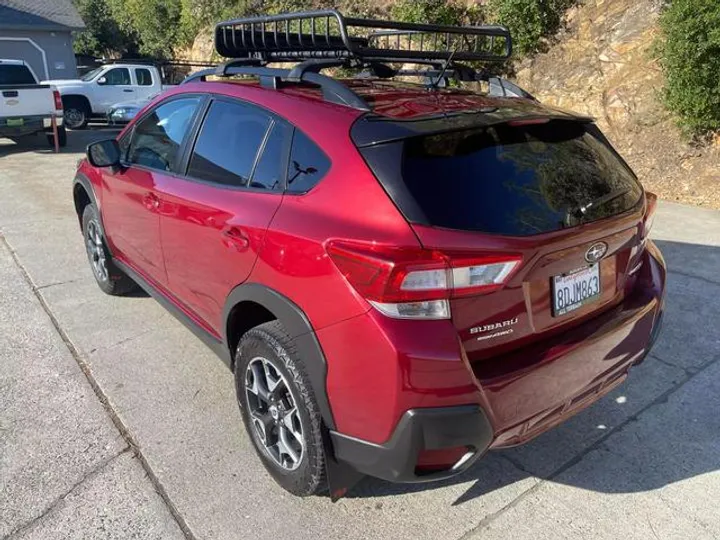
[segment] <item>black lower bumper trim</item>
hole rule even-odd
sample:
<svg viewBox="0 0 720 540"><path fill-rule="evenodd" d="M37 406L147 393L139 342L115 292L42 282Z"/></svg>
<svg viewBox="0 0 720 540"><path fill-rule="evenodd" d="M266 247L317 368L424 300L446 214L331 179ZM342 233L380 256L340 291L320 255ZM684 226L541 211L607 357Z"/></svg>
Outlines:
<svg viewBox="0 0 720 540"><path fill-rule="evenodd" d="M422 482L447 478L465 470L486 451L493 438L493 430L483 410L477 404L453 407L418 409L408 410L402 417L390 439L385 444L376 444L332 431L331 435L335 458L350 465L361 473L394 482ZM417 474L416 467L419 454L423 450L435 450L455 448L467 446L472 455L451 469L425 474Z"/></svg>

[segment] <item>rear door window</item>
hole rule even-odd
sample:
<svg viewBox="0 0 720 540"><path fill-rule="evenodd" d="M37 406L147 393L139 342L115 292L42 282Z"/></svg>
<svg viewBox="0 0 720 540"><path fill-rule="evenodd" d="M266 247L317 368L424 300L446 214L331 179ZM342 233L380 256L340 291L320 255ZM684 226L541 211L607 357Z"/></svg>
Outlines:
<svg viewBox="0 0 720 540"><path fill-rule="evenodd" d="M104 76L106 80L106 85L131 85L130 73L128 68L113 68L106 72Z"/></svg>
<svg viewBox="0 0 720 540"><path fill-rule="evenodd" d="M152 77L149 69L145 68L136 68L135 73L138 86L152 86L153 82L152 81Z"/></svg>
<svg viewBox="0 0 720 540"><path fill-rule="evenodd" d="M455 229L515 236L524 236L552 231L616 215L631 210L640 200L643 190L630 170L607 144L591 133L592 128L580 122L553 121L542 124L512 126L507 124L406 139L402 153L402 179L416 205L420 207L429 225Z"/></svg>
<svg viewBox="0 0 720 540"><path fill-rule="evenodd" d="M258 189L264 189L272 191L282 191L284 186L287 158L287 148L288 138L292 130L288 125L276 119L267 137L260 157L250 182L250 187Z"/></svg>
<svg viewBox="0 0 720 540"><path fill-rule="evenodd" d="M187 174L191 177L219 184L238 187L247 186L255 168L260 152L272 123L272 117L256 107L243 103L218 100L213 102L206 116L190 160Z"/></svg>

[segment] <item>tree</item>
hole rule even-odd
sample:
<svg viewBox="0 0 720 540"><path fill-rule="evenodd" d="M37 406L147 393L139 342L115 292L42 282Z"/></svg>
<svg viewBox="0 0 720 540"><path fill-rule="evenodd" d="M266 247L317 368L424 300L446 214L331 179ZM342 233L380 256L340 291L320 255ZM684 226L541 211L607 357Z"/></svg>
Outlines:
<svg viewBox="0 0 720 540"><path fill-rule="evenodd" d="M139 43L139 52L145 55L160 58L169 58L173 56L173 49L177 43L180 32L181 0L112 0L112 11L121 28L128 32L136 35Z"/></svg>
<svg viewBox="0 0 720 540"><path fill-rule="evenodd" d="M74 4L86 25L86 29L75 36L74 45L75 53L86 54L98 57L106 57L118 55L136 55L138 50L138 44L132 34L122 29L115 18L111 4L106 0L74 0Z"/></svg>
<svg viewBox="0 0 720 540"><path fill-rule="evenodd" d="M709 132L720 130L720 3L716 0L673 0L661 16L660 24L663 40L660 44L661 64L667 79L664 95L667 106L678 115L680 124L689 135L702 135Z"/></svg>

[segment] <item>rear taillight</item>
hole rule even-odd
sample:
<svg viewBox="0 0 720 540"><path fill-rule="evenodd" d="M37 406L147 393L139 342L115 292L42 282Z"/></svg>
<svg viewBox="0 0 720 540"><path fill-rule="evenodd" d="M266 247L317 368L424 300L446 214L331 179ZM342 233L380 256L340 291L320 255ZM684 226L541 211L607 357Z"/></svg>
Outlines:
<svg viewBox="0 0 720 540"><path fill-rule="evenodd" d="M654 223L657 206L657 197L654 193L646 192L646 208L642 226L642 238L644 242L647 239Z"/></svg>
<svg viewBox="0 0 720 540"><path fill-rule="evenodd" d="M504 286L520 265L521 257L514 255L471 256L413 248L392 248L346 242L331 242L327 247L327 251L334 263L353 288L377 309L386 315L397 318L444 319L450 318L450 307L449 302L451 298L492 292Z"/></svg>
<svg viewBox="0 0 720 540"><path fill-rule="evenodd" d="M642 222L640 226L640 242L639 247L636 253L639 254L643 252L654 223L657 206L657 197L654 193L646 192L646 204L645 211ZM638 258L628 273L629 277L635 275L641 268L643 264L642 258Z"/></svg>
<svg viewBox="0 0 720 540"><path fill-rule="evenodd" d="M60 93L56 90L53 90L54 105L56 110L59 110L57 111L63 110L63 105Z"/></svg>

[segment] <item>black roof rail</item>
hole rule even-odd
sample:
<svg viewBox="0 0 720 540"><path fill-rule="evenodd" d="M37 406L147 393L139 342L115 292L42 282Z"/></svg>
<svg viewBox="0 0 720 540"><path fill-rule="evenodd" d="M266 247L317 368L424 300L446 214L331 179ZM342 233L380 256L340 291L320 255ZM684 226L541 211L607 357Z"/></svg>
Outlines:
<svg viewBox="0 0 720 540"><path fill-rule="evenodd" d="M335 10L320 10L268 16L235 19L218 23L215 28L215 47L218 54L228 58L256 58L270 62L299 61L311 59L343 58L367 61L374 59L397 62L429 62L453 59L459 61L505 61L512 54L512 38L507 28L495 25L461 26L426 24L344 17L341 13Z"/></svg>
<svg viewBox="0 0 720 540"><path fill-rule="evenodd" d="M205 81L208 76L218 76L218 71L222 72L221 76L244 75L259 77L261 85L271 88L276 88L283 82L305 82L319 86L326 101L366 111L372 110L368 103L340 81L323 75L315 71L301 70L299 74L300 79L293 79L293 70L276 68L236 65L224 66L221 71L217 68L205 69L192 74L182 81L181 85L199 81Z"/></svg>

